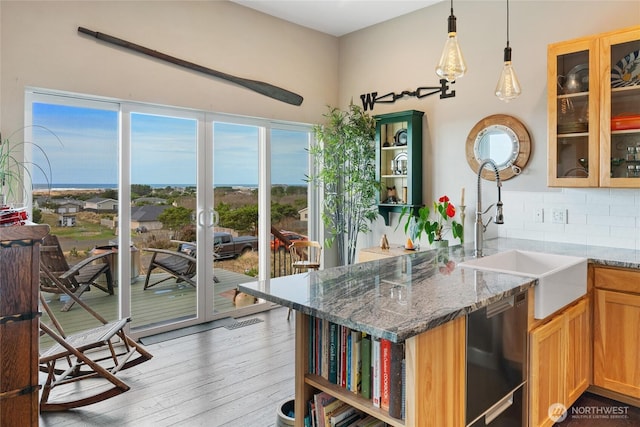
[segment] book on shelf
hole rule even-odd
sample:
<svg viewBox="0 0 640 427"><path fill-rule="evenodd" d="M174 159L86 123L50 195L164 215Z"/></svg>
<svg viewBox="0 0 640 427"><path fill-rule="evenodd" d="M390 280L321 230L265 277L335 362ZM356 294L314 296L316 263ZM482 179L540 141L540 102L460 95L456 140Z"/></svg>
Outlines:
<svg viewBox="0 0 640 427"><path fill-rule="evenodd" d="M352 415L357 414L359 411L355 408L345 403L340 407L332 412L329 418L329 423L330 427L335 427L339 424L342 424L343 421L348 419L352 417Z"/></svg>
<svg viewBox="0 0 640 427"><path fill-rule="evenodd" d="M355 412L343 420L337 423L333 426L331 427L354 427L356 423L362 419L367 415L357 410Z"/></svg>
<svg viewBox="0 0 640 427"><path fill-rule="evenodd" d="M358 331L351 331L351 382L350 391L357 394L361 393L361 352L362 332Z"/></svg>
<svg viewBox="0 0 640 427"><path fill-rule="evenodd" d="M352 336L351 331L349 331L346 338L347 339L346 354L345 366L346 372L346 381L345 388L349 391L351 388L351 373L352 375L351 369L352 363L351 365L352 355Z"/></svg>
<svg viewBox="0 0 640 427"><path fill-rule="evenodd" d="M328 381L333 384L337 384L338 372L338 360L339 338L339 326L333 322L329 322L329 370Z"/></svg>
<svg viewBox="0 0 640 427"><path fill-rule="evenodd" d="M404 343L390 343L390 359L389 382L389 416L399 419L402 419L403 392L402 365L404 358Z"/></svg>
<svg viewBox="0 0 640 427"><path fill-rule="evenodd" d="M323 319L322 324L321 333L322 337L321 344L321 360L320 375L324 378L328 380L329 374L329 352L330 348L329 327L329 321Z"/></svg>
<svg viewBox="0 0 640 427"><path fill-rule="evenodd" d="M314 399L316 426L319 427L326 427L324 421L325 407L338 400L333 396L328 393L324 392L319 392L314 395Z"/></svg>
<svg viewBox="0 0 640 427"><path fill-rule="evenodd" d="M350 427L382 427L386 425L383 421L376 418L370 415L358 421L353 425Z"/></svg>
<svg viewBox="0 0 640 427"><path fill-rule="evenodd" d="M315 328L314 332L315 338L314 343L315 341L314 352L314 368L313 372L317 375L321 375L322 351L321 342L322 344L322 319L318 318L315 318Z"/></svg>
<svg viewBox="0 0 640 427"><path fill-rule="evenodd" d="M309 336L308 355L308 373L315 373L314 355L315 353L315 317L308 317L308 332Z"/></svg>
<svg viewBox="0 0 640 427"><path fill-rule="evenodd" d="M367 334L363 334L361 345L361 394L363 398L368 399L372 399L371 392L371 373L372 369L371 358L371 336Z"/></svg>
<svg viewBox="0 0 640 427"><path fill-rule="evenodd" d="M381 389L380 372L381 374L380 365L380 338L372 338L372 350L371 354L372 360L372 386L371 390L372 398L372 402L374 407L380 407L380 393Z"/></svg>
<svg viewBox="0 0 640 427"><path fill-rule="evenodd" d="M317 420L315 408L315 402L314 397L307 402L309 423L312 427L317 427ZM307 416L305 419L305 426L307 423Z"/></svg>
<svg viewBox="0 0 640 427"><path fill-rule="evenodd" d="M318 415L319 419L322 418L321 422L321 426L326 427L331 427L330 419L333 413L348 405L344 402L336 399L326 405L322 407Z"/></svg>
<svg viewBox="0 0 640 427"><path fill-rule="evenodd" d="M384 339L380 339L380 376L381 380L380 389L380 408L387 411L389 410L390 398L390 381L391 359L391 341Z"/></svg>
<svg viewBox="0 0 640 427"><path fill-rule="evenodd" d="M346 388L347 370L347 339L349 328L341 325L340 344L340 383L341 387Z"/></svg>

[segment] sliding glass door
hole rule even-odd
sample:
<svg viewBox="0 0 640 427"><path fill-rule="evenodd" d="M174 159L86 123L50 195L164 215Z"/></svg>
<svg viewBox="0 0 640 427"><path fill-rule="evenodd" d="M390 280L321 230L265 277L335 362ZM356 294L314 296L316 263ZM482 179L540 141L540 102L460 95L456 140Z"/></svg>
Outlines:
<svg viewBox="0 0 640 427"><path fill-rule="evenodd" d="M130 176L124 178L130 180L130 217L120 225L121 232L125 233L125 222L129 223L126 230L131 237L131 299L132 328L143 328L160 327L184 321L198 321L198 300L205 298L203 290L198 293L197 260L206 261L205 253L198 254L198 243L196 225L197 201L197 181L198 117L190 114L180 114L175 110L166 111L162 109L138 108L127 115L129 128Z"/></svg>
<svg viewBox="0 0 640 427"><path fill-rule="evenodd" d="M287 274L287 267L277 273L274 267L274 240L271 233L273 220L277 230L285 230L307 238L317 236L308 200L306 182L310 128L306 126L128 102L95 100L67 94L27 92L28 108L24 138L35 144L23 146L26 164L46 165L47 175L34 167L26 185L34 188L26 199L33 207L33 219L51 226L72 265L94 255L109 252L115 282L114 295L109 295L93 287L81 297L108 318L132 317L131 328L135 336L145 336L229 316L238 317L270 307L267 303L237 292L237 284ZM51 294L50 299L61 306L66 302ZM71 310L64 316L75 322Z"/></svg>
<svg viewBox="0 0 640 427"><path fill-rule="evenodd" d="M237 290L238 284L256 280L259 275L260 238L258 217L261 212L260 197L263 190L260 186L260 146L265 144L263 128L241 119L223 117L215 117L212 122L213 202L217 220L214 230L215 257L214 270L216 281L214 285L213 305L213 318L225 316L237 316L243 313L253 312L265 303L248 295L240 294Z"/></svg>
<svg viewBox="0 0 640 427"><path fill-rule="evenodd" d="M26 200L31 206L31 219L36 222L49 224L52 235L56 236L68 265L74 265L91 256L96 255L102 250L117 244L117 229L116 222L119 186L118 169L119 145L119 107L118 103L73 99L66 97L28 94L29 107L26 112L25 128L10 137L10 143L15 143L13 150L24 149L24 164L31 167L31 173L25 177L24 186L30 188ZM119 314L117 295L119 291L116 281L115 296L94 287L81 295L87 301L107 319L116 319ZM80 321L74 317L81 310L75 307L59 316L67 332L73 332L73 328L81 328ZM60 312L69 298L60 292L43 294L54 311Z"/></svg>

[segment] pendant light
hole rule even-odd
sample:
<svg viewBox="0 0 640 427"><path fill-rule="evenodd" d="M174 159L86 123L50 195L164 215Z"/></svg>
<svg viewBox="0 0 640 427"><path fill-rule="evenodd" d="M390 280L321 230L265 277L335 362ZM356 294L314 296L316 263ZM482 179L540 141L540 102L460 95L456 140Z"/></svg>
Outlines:
<svg viewBox="0 0 640 427"><path fill-rule="evenodd" d="M448 36L440 59L436 69L436 73L439 77L451 82L464 75L466 71L466 65L459 46L456 33L456 18L453 12L453 0L451 0L451 11L448 20Z"/></svg>
<svg viewBox="0 0 640 427"><path fill-rule="evenodd" d="M509 45L509 0L507 0L507 39L506 46L504 50L504 62L502 71L496 87L495 94L500 100L507 102L518 97L521 93L521 89L520 84L512 65L511 56L512 51Z"/></svg>

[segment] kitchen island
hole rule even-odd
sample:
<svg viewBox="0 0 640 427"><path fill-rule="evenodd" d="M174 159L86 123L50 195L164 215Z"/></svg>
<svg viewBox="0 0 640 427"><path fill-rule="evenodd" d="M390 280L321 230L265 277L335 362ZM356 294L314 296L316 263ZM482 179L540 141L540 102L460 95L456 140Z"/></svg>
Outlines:
<svg viewBox="0 0 640 427"><path fill-rule="evenodd" d="M467 314L522 292L535 285L536 279L506 274L478 271L456 266L467 257L468 249L459 246L437 250L411 253L407 255L240 285L241 291L296 310L296 413L305 413L308 401L319 391L324 391L393 426L432 426L452 425L461 426L465 424L465 360L466 318ZM370 401L309 371L310 339L309 324L314 319L322 319L374 337L403 344L406 364L406 407L404 420L391 417L388 412L373 405ZM296 425L303 426L302 419L296 416Z"/></svg>
<svg viewBox="0 0 640 427"><path fill-rule="evenodd" d="M394 426L465 425L464 398L465 319L468 314L523 290L535 286L537 280L515 275L485 272L462 268L458 264L473 257L471 245L451 247L447 250L415 252L406 251L406 255L379 259L365 263L240 285L242 291L297 310L296 325L296 412L306 412L306 402L316 391L326 391ZM321 377L308 372L309 340L308 323L311 318L325 319L377 337L404 343L407 366L406 420L399 420L372 406L370 402L327 382ZM603 355L633 353L636 347L627 344L621 349L608 348L601 336L606 332L603 313L590 307L595 292L597 303L598 287L614 287L608 282L603 282L598 277L609 277L618 271L640 274L640 251L595 246L500 238L485 241L485 256L513 249L586 257L590 266L588 295L567 310L575 311L577 307L587 307L587 319L593 315L596 326L593 347L596 363ZM597 381L582 381L582 392L589 384L589 390L638 406L635 388L623 389L624 395L610 386L609 373L599 386ZM582 348L574 354L592 353L591 331L586 320L587 330L580 334ZM536 328L560 319L561 311L543 321L536 321L530 316L529 328L532 338ZM631 369L622 380L633 385L640 369ZM562 395L570 391L561 391L556 402L565 401L569 406L574 397L562 399ZM537 425L536 411L532 409L528 425ZM585 362L587 380L591 372L589 355ZM629 305L633 313L640 313L640 306ZM541 403L540 416L547 410ZM297 418L296 425L304 425ZM625 329L626 334L635 332Z"/></svg>

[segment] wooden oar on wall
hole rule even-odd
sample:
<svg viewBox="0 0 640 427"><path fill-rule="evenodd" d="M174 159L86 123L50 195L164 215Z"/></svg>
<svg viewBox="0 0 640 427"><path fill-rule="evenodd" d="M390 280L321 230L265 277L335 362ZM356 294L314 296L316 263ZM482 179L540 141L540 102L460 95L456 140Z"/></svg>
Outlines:
<svg viewBox="0 0 640 427"><path fill-rule="evenodd" d="M86 34L106 42L156 58L186 68L228 81L249 89L261 94L289 104L298 106L302 104L303 97L297 94L282 88L263 82L239 77L218 71L184 60L126 41L122 39L102 33L93 31L83 27L78 27L78 32Z"/></svg>

